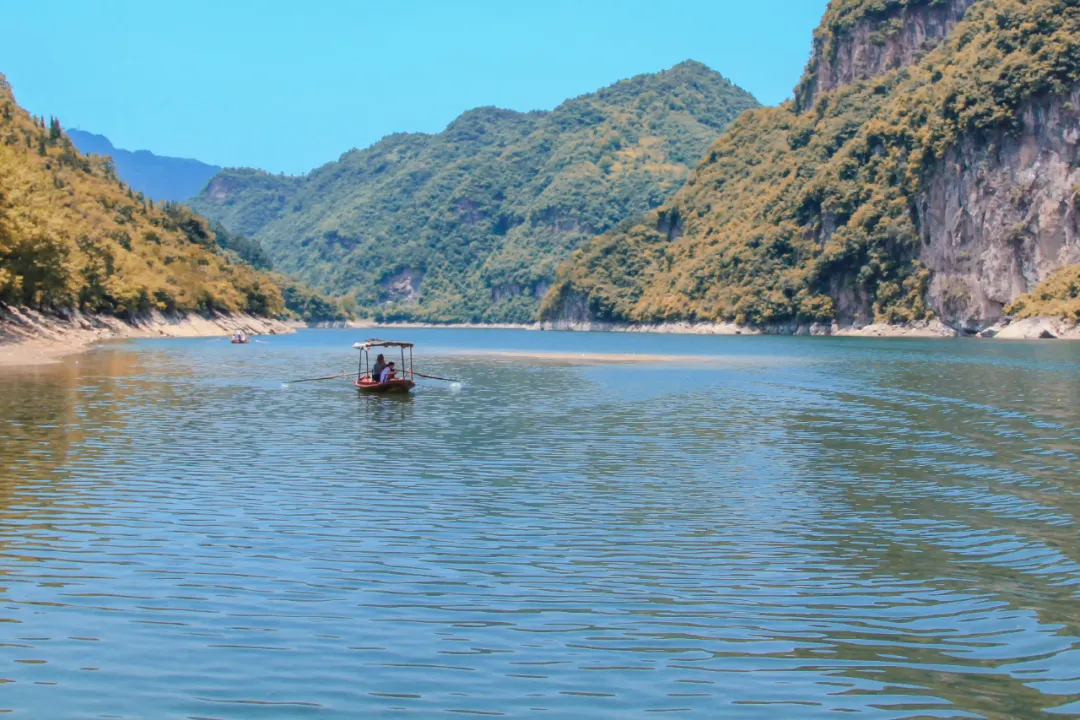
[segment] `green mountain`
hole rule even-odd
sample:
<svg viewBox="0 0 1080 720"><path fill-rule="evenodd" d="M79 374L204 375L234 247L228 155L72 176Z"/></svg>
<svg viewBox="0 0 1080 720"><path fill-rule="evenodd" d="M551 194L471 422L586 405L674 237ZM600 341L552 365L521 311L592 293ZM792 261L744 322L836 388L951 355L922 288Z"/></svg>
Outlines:
<svg viewBox="0 0 1080 720"><path fill-rule="evenodd" d="M438 321L532 321L560 263L590 237L660 205L685 182L692 166L729 122L757 104L753 97L701 63L686 62L664 72L639 76L566 102L551 112L522 113L485 107L464 113L439 134L395 134L364 150L354 150L303 177L276 176L254 170L236 169L221 171L190 204L195 210L261 242L276 266L329 293L355 296L360 309L381 318Z"/></svg>
<svg viewBox="0 0 1080 720"><path fill-rule="evenodd" d="M156 155L146 150L130 151L114 147L109 139L104 136L75 129L68 129L66 133L78 150L85 154L94 153L112 158L119 177L136 192L140 192L156 201L184 201L200 191L221 167L190 159Z"/></svg>
<svg viewBox="0 0 1080 720"><path fill-rule="evenodd" d="M542 308L542 318L559 326L601 322L732 321L785 331L810 331L814 324L918 321L938 318L960 330L975 331L996 321L1010 304L1070 264L1079 262L1080 157L1075 130L1080 120L1080 4L1074 0L832 0L813 39L813 55L791 103L746 113L713 145L681 191L662 207L591 240L564 265ZM1017 310L1075 297L1075 272L1065 272Z"/></svg>
<svg viewBox="0 0 1080 720"><path fill-rule="evenodd" d="M57 122L32 117L18 105L6 80L0 74L0 303L57 311L77 307L85 311L130 315L156 309L183 311L244 311L267 316L285 311L281 290L272 278L241 261L236 252L223 249L207 221L175 202L158 205L122 182L109 158L81 155Z"/></svg>

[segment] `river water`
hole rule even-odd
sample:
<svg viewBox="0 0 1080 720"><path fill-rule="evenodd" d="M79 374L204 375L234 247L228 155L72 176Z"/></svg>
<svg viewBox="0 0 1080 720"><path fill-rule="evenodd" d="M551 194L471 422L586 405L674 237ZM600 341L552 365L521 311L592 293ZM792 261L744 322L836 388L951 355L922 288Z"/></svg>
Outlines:
<svg viewBox="0 0 1080 720"><path fill-rule="evenodd" d="M0 710L25 718L341 718L458 713L520 717L650 717L661 711L693 717L812 718L844 711L867 717L1059 717L1080 714L1080 343L667 336L476 330L382 331L416 341L418 370L462 379L461 386L424 380L410 399L360 397L344 381L283 385L283 381L353 369L360 331L308 331L244 346L205 340L155 340L104 346L55 366L0 372Z"/></svg>

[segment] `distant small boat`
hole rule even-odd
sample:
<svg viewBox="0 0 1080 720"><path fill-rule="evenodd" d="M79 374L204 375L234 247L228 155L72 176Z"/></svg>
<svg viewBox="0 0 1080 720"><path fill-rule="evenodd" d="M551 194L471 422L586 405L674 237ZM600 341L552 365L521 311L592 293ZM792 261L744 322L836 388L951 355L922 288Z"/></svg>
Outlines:
<svg viewBox="0 0 1080 720"><path fill-rule="evenodd" d="M250 342L250 338L245 334L237 334L232 336L231 343L234 344L246 344Z"/></svg>
<svg viewBox="0 0 1080 720"><path fill-rule="evenodd" d="M415 387L413 363L413 344L405 342L387 341L373 339L362 342L355 343L353 347L361 351L358 370L358 378L353 383L359 391L365 393L408 393ZM401 349L401 370L397 377L381 382L372 377L370 366L370 348L397 347ZM405 353L408 348L408 361Z"/></svg>

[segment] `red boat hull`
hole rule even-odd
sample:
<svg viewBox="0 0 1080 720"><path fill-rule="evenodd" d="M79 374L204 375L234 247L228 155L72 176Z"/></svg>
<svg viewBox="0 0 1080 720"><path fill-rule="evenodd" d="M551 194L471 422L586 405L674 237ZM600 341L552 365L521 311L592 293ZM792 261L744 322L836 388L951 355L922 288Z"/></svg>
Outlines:
<svg viewBox="0 0 1080 720"><path fill-rule="evenodd" d="M365 377L354 383L359 391L367 393L408 393L416 385L412 380L405 378L398 378L382 382L374 382Z"/></svg>

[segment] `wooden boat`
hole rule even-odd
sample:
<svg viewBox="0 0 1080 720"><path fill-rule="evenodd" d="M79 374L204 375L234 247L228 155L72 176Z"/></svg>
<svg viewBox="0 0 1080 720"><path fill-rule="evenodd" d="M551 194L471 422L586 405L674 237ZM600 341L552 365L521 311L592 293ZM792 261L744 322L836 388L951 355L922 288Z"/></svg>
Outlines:
<svg viewBox="0 0 1080 720"><path fill-rule="evenodd" d="M415 377L452 382L451 387L455 392L461 388L461 380L416 372L414 368L412 343L371 339L355 343L352 347L360 351L358 371L354 373L347 373L343 370L339 373L327 376L287 381L282 387L287 387L291 384L344 379L349 379L360 392L367 394L388 394L407 395L415 386ZM401 354L400 375L381 383L374 379L370 360L370 351L374 348L392 348L399 347ZM406 348L409 352L406 359Z"/></svg>
<svg viewBox="0 0 1080 720"><path fill-rule="evenodd" d="M358 378L353 382L360 392L371 394L380 393L409 393L415 386L415 377L413 365L413 343L371 339L366 341L355 343L353 347L360 351L360 357L358 371ZM371 376L370 353L371 348L388 348L397 347L401 352L401 363L399 374L394 378L381 383ZM408 358L406 362L406 349L408 349Z"/></svg>

